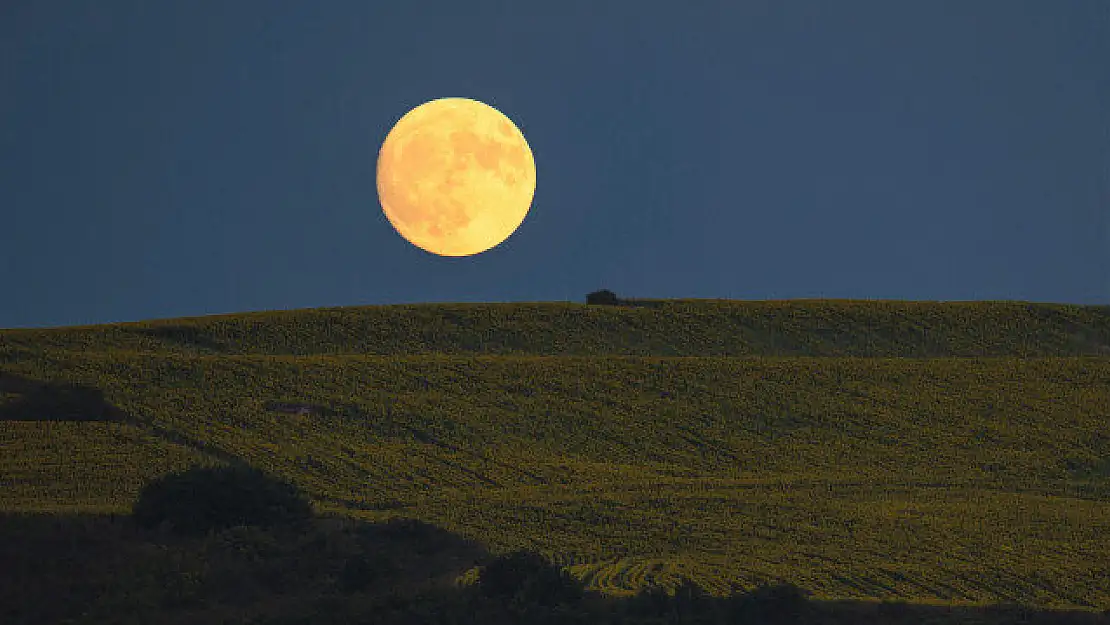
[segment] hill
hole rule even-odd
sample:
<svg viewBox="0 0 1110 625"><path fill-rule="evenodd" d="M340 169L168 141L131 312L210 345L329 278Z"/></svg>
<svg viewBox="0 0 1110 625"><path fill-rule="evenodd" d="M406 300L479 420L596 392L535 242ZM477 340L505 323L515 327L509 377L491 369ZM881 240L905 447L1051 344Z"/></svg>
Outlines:
<svg viewBox="0 0 1110 625"><path fill-rule="evenodd" d="M822 300L751 301L709 300L631 300L625 306L589 306L572 303L454 304L376 306L260 312L53 329L0 330L0 351L21 349L114 350L181 354L298 355L333 354L399 355L450 354L591 356L831 356L886 357L1057 356L1110 355L1110 306L1086 306L1013 302L929 302Z"/></svg>
<svg viewBox="0 0 1110 625"><path fill-rule="evenodd" d="M0 418L0 511L125 514L144 482L189 465L246 462L283 476L310 494L318 511L364 520L418 518L502 553L522 546L540 551L594 588L625 595L650 582L672 585L687 577L713 593L786 581L827 599L897 599L929 603L1018 603L1039 607L1109 609L1110 439L1105 428L1110 397L1110 308L1000 302L955 303L816 301L777 302L661 301L612 308L563 303L386 306L244 314L83 327L0 331ZM58 388L85 389L74 396L87 418L60 417L48 400Z"/></svg>

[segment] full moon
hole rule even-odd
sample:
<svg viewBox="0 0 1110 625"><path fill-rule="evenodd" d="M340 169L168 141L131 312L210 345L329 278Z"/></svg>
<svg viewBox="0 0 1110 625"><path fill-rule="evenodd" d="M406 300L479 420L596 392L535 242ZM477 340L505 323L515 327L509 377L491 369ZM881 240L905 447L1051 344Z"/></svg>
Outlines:
<svg viewBox="0 0 1110 625"><path fill-rule="evenodd" d="M469 256L491 249L508 238L522 223L532 203L536 181L535 163L531 150L517 126L497 109L477 101L463 98L443 98L427 102L406 113L394 126L381 146L377 166L377 188L384 214L397 232L415 246L440 256Z"/></svg>

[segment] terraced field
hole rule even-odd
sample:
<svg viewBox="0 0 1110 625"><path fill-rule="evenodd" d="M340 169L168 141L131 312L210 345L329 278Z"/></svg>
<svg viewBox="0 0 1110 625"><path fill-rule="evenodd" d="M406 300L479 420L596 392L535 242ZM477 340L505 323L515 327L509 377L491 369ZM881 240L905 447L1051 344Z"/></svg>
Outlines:
<svg viewBox="0 0 1110 625"><path fill-rule="evenodd" d="M599 307L563 303L372 307L264 313L76 328L0 331L0 439L0 511L126 512L146 481L192 464L247 462L280 475L310 493L318 510L365 519L418 518L486 544L496 553L523 546L541 551L595 588L626 595L647 583L675 584L685 576L717 595L775 580L797 584L820 598L882 598L939 603L1020 603L1032 606L1110 609L1110 509L1110 308L1005 303L648 301L635 306ZM84 420L55 420L50 410L20 407L43 382L97 389L106 407ZM307 415L276 411L281 403L307 405Z"/></svg>

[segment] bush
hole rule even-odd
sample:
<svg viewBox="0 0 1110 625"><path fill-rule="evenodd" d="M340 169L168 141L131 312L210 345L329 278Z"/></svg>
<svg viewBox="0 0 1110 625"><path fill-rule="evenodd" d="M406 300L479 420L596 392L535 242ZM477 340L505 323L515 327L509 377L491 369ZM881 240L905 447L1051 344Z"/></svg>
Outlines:
<svg viewBox="0 0 1110 625"><path fill-rule="evenodd" d="M280 527L304 528L313 515L310 501L292 485L251 467L237 466L212 468L194 467L182 472L167 474L145 486L133 507L132 517L138 526L149 530L166 522L175 534L193 536L237 526Z"/></svg>
<svg viewBox="0 0 1110 625"><path fill-rule="evenodd" d="M691 610L696 611L702 608L707 603L707 595L705 590L689 579L684 579L675 587L673 595L673 599L677 610L682 611L687 611Z"/></svg>
<svg viewBox="0 0 1110 625"><path fill-rule="evenodd" d="M398 565L388 556L380 555L360 555L349 557L345 560L337 580L337 584L341 592L347 594L366 591L376 585L392 579L399 571Z"/></svg>
<svg viewBox="0 0 1110 625"><path fill-rule="evenodd" d="M662 617L668 615L672 610L672 600L663 587L655 584L650 584L639 589L637 593L626 600L625 607L627 614L633 617L642 619L646 617Z"/></svg>
<svg viewBox="0 0 1110 625"><path fill-rule="evenodd" d="M770 625L801 622L812 613L812 606L808 600L809 592L790 584L780 584L760 587L745 595L730 597L730 622L747 623L763 623Z"/></svg>
<svg viewBox="0 0 1110 625"><path fill-rule="evenodd" d="M498 558L484 568L479 576L479 590L483 596L507 600L520 604L532 604L544 606L565 605L574 605L580 602L583 596L583 588L580 582L567 573L547 562L540 554L526 551L517 551Z"/></svg>
<svg viewBox="0 0 1110 625"><path fill-rule="evenodd" d="M417 519L405 518L394 518L383 524L370 525L358 530L359 535L374 542L404 547L406 551L419 556L435 555L451 549L459 540L447 530Z"/></svg>
<svg viewBox="0 0 1110 625"><path fill-rule="evenodd" d="M708 605L706 592L691 580L683 579L670 594L664 587L655 584L651 584L641 588L636 594L626 600L626 610L628 615L639 619L663 617L680 620L690 618L695 614L699 614L705 611Z"/></svg>
<svg viewBox="0 0 1110 625"><path fill-rule="evenodd" d="M586 303L592 305L619 305L620 301L616 294L608 290L600 290L588 294L587 296Z"/></svg>

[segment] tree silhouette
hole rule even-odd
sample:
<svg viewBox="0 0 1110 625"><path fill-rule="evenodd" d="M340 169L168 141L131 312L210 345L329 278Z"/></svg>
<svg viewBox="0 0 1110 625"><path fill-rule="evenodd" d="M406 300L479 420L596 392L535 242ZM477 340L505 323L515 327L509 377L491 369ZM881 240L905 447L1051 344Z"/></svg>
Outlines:
<svg viewBox="0 0 1110 625"><path fill-rule="evenodd" d="M565 605L574 605L580 602L583 596L583 587L579 581L545 560L542 555L527 551L518 551L500 557L485 567L479 576L479 586L481 594L487 597L504 599L521 604L531 604L544 606Z"/></svg>
<svg viewBox="0 0 1110 625"><path fill-rule="evenodd" d="M279 526L302 527L312 516L311 503L296 487L249 466L194 467L182 472L167 474L145 486L133 507L132 517L138 526L150 529L167 522L173 532L184 535L196 535L236 526L275 527Z"/></svg>
<svg viewBox="0 0 1110 625"><path fill-rule="evenodd" d="M613 292L609 290L604 289L587 294L586 304L597 305L619 305L620 301L617 295Z"/></svg>

